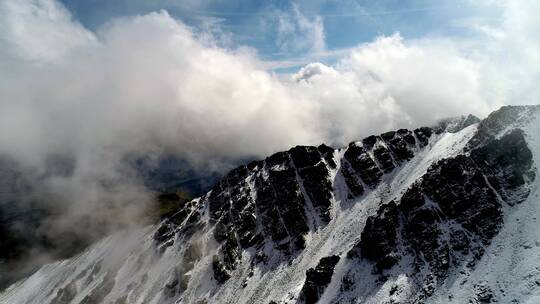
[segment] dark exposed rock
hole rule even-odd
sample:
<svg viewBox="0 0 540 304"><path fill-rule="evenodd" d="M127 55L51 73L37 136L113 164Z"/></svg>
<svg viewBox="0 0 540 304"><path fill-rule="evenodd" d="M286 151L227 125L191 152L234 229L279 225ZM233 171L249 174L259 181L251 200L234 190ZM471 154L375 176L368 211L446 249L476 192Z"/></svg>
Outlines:
<svg viewBox="0 0 540 304"><path fill-rule="evenodd" d="M208 205L210 213L210 218L213 222L217 221L222 214L222 210L224 210L226 203L228 199L228 193L225 192L227 186L225 181L220 181L212 190L208 196Z"/></svg>
<svg viewBox="0 0 540 304"><path fill-rule="evenodd" d="M341 282L340 291L350 291L353 287L355 282L353 278L350 274L345 274L342 279Z"/></svg>
<svg viewBox="0 0 540 304"><path fill-rule="evenodd" d="M288 236L287 231L281 219L280 214L279 207L273 203L277 200L275 191L269 181L259 177L255 178L255 184L257 196L256 203L257 209L262 222L263 228L266 234L271 237L272 240L276 242L283 240Z"/></svg>
<svg viewBox="0 0 540 304"><path fill-rule="evenodd" d="M381 168L385 173L387 173L391 171L395 168L390 151L388 151L385 147L381 145L374 149L373 152L374 156Z"/></svg>
<svg viewBox="0 0 540 304"><path fill-rule="evenodd" d="M258 263L266 263L268 259L267 255L263 252L261 251L257 251L255 257L255 262Z"/></svg>
<svg viewBox="0 0 540 304"><path fill-rule="evenodd" d="M396 134L396 132L394 131L391 131L384 133L380 135L383 140L388 141L392 139L393 139Z"/></svg>
<svg viewBox="0 0 540 304"><path fill-rule="evenodd" d="M337 166L333 155L334 153L334 149L324 144L322 144L318 146L318 149L321 154L324 158L328 164L330 168L335 169Z"/></svg>
<svg viewBox="0 0 540 304"><path fill-rule="evenodd" d="M451 231L450 234L450 243L452 247L453 251L454 250L460 251L467 255L469 249L470 241L469 237L468 237L466 232L462 230L458 230L456 231Z"/></svg>
<svg viewBox="0 0 540 304"><path fill-rule="evenodd" d="M450 235L454 248L466 254L470 251L477 250L467 235L471 234L485 243L489 242L497 233L502 221L502 214L495 194L484 178L484 172L469 158L465 156L458 156L454 158L442 160L430 167L420 183L410 188L403 196L399 207L405 218L404 239L410 244L417 258L417 267L422 267L422 263L427 263L436 278L444 277L447 270L450 266L450 248L443 232L456 223L460 228L450 231Z"/></svg>
<svg viewBox="0 0 540 304"><path fill-rule="evenodd" d="M195 232L199 231L204 228L204 224L201 220L201 213L197 210L192 212L185 222L181 227L182 228L178 231L186 237L192 236Z"/></svg>
<svg viewBox="0 0 540 304"><path fill-rule="evenodd" d="M175 225L181 225L186 219L190 214L191 210L192 210L191 205L185 204L181 208L180 206L179 211L177 208L177 212L172 214L172 215L167 218L169 222L173 223Z"/></svg>
<svg viewBox="0 0 540 304"><path fill-rule="evenodd" d="M438 206L447 217L455 220L470 231L478 234L483 238L491 239L495 235L498 230L497 228L503 218L500 209L500 204L497 200L496 195L487 183L482 171L476 165L471 158L461 155L454 158L440 161L429 169L427 174L423 178L422 186L423 190L432 200L437 202Z"/></svg>
<svg viewBox="0 0 540 304"><path fill-rule="evenodd" d="M243 248L247 248L255 245L261 242L263 237L257 233L257 219L255 213L255 204L250 204L241 212L239 218L240 223L238 225L237 233L239 237L239 241Z"/></svg>
<svg viewBox="0 0 540 304"><path fill-rule="evenodd" d="M356 175L349 164L346 160L343 160L342 163L341 168L341 172L344 178L346 184L349 190L349 198L352 198L357 197L363 194L364 190L364 189L361 182L357 179Z"/></svg>
<svg viewBox="0 0 540 304"><path fill-rule="evenodd" d="M479 304L484 304L496 302L494 300L493 292L490 287L482 284L477 284L479 285L474 285L475 293L475 298L470 301L470 303Z"/></svg>
<svg viewBox="0 0 540 304"><path fill-rule="evenodd" d="M414 154L410 147L414 147L415 142L414 137L408 129L406 133L398 133L398 136L386 142L387 145L392 152L394 158L399 162L407 161L411 159L414 155Z"/></svg>
<svg viewBox="0 0 540 304"><path fill-rule="evenodd" d="M408 144L412 146L414 146L416 143L415 137L410 133L403 135L403 137L404 141Z"/></svg>
<svg viewBox="0 0 540 304"><path fill-rule="evenodd" d="M370 149L374 146L377 141L377 136L373 135L370 135L362 140L362 143L366 149Z"/></svg>
<svg viewBox="0 0 540 304"><path fill-rule="evenodd" d="M320 161L317 165L299 170L299 174L302 178L304 188L307 194L310 198L320 218L327 223L330 221L330 209L333 190L332 184L329 178L329 173L324 163Z"/></svg>
<svg viewBox="0 0 540 304"><path fill-rule="evenodd" d="M540 112L540 108L539 104L534 106L503 106L498 110L493 112L486 118L480 122L477 133L475 135L469 142L466 148L470 150L481 146L494 139L494 135L499 133L512 124L522 124L531 117L533 112Z"/></svg>
<svg viewBox="0 0 540 304"><path fill-rule="evenodd" d="M265 163L266 167L271 168L275 166L283 165L285 166L289 165L290 161L290 159L289 152L285 151L281 151L283 152L278 152L270 156L265 159Z"/></svg>
<svg viewBox="0 0 540 304"><path fill-rule="evenodd" d="M226 219L220 219L216 224L214 227L214 237L218 242L222 242L226 240L231 231L230 230L230 226L226 221Z"/></svg>
<svg viewBox="0 0 540 304"><path fill-rule="evenodd" d="M401 128L403 129L399 129L395 132L399 135L402 136L408 134L409 134L412 132L407 129Z"/></svg>
<svg viewBox="0 0 540 304"><path fill-rule="evenodd" d="M302 169L308 167L312 167L321 161L321 155L316 147L308 146L296 146L289 151L294 164L297 169Z"/></svg>
<svg viewBox="0 0 540 304"><path fill-rule="evenodd" d="M444 270L448 269L449 255L449 249L446 244L440 242L443 232L441 222L441 218L436 209L423 207L416 210L408 215L405 227L405 238L411 245L418 258L421 257L426 261L434 272L442 275Z"/></svg>
<svg viewBox="0 0 540 304"><path fill-rule="evenodd" d="M484 147L472 150L469 156L461 155L439 161L431 166L421 180L411 186L402 196L398 205L393 202L382 205L376 213L368 218L359 242L348 252L350 258L361 257L373 262L376 271L380 273L399 262L399 257L409 252L415 257L415 269L430 269L431 271L424 279L424 296L429 296L436 286L439 279L444 279L449 268L457 263L464 263L465 257L471 254L467 267L473 267L476 261L482 256L484 247L498 232L502 223L502 207L498 195L505 197L498 189L507 191L522 192L532 166L532 155L525 142L522 130L513 130L497 140L493 139ZM505 196L514 200L520 200L522 196ZM497 183L503 185L496 188Z"/></svg>
<svg viewBox="0 0 540 304"><path fill-rule="evenodd" d="M413 131L417 139L420 146L422 147L426 146L429 142L429 138L430 138L432 134L432 130L430 128L426 127L423 127L416 129Z"/></svg>
<svg viewBox="0 0 540 304"><path fill-rule="evenodd" d="M367 221L364 230L362 231L360 247L362 256L368 259L375 260L385 256L389 254L393 251L396 244L396 228L398 225L398 215L395 203L393 201L382 206L377 213L376 217L370 217Z"/></svg>
<svg viewBox="0 0 540 304"><path fill-rule="evenodd" d="M166 223L164 224L163 224L159 227L154 235L154 239L159 243L162 243L168 240L170 236L170 233L173 232L174 227Z"/></svg>
<svg viewBox="0 0 540 304"><path fill-rule="evenodd" d="M379 183L380 179L383 174L364 148L359 146L355 143L351 143L347 149L344 154L345 159L347 160L355 171L361 178L363 182L371 187L375 187Z"/></svg>
<svg viewBox="0 0 540 304"><path fill-rule="evenodd" d="M378 210L377 214L368 218L362 232L360 241L348 252L348 257L362 257L379 264L380 270L385 269L380 267L392 267L389 262L393 260L393 255L395 254L397 242L397 228L399 225L398 211L395 202L392 201L384 205Z"/></svg>
<svg viewBox="0 0 540 304"><path fill-rule="evenodd" d="M223 256L223 261L224 265L227 270L231 270L235 269L236 263L239 258L240 258L241 254L237 239L233 232L229 234L222 248Z"/></svg>
<svg viewBox="0 0 540 304"><path fill-rule="evenodd" d="M264 161L252 161L247 165L248 169L252 171L262 168L264 165Z"/></svg>
<svg viewBox="0 0 540 304"><path fill-rule="evenodd" d="M416 149L416 140L412 132L406 129L401 129L396 132L392 131L376 136L372 135L364 139L361 146L355 142L350 143L344 154L344 159L342 162L341 172L350 191L349 197L355 197L361 195L364 190L361 182L357 181L357 176L361 179L363 183L372 188L376 187L379 183L383 173L388 173L394 170L396 166L403 162L410 160L414 155L414 149ZM415 131L420 141L427 145L432 130L428 128L420 128ZM370 157L371 152L375 160Z"/></svg>
<svg viewBox="0 0 540 304"><path fill-rule="evenodd" d="M447 130L450 132L457 132L472 125L480 122L481 120L477 117L475 115L469 114L463 119L457 127L452 130Z"/></svg>
<svg viewBox="0 0 540 304"><path fill-rule="evenodd" d="M490 183L505 200L509 202L513 199L517 199L517 203L521 202L528 196L529 192L528 188L522 189L519 188L527 181L524 179L534 179L535 172L531 170L532 164L532 154L528 147L524 138L523 131L519 129L514 129L497 141L493 141L482 147L472 151L471 157L474 161L491 175L488 179Z"/></svg>
<svg viewBox="0 0 540 304"><path fill-rule="evenodd" d="M400 205L400 209L407 215L418 209L424 205L425 201L424 195L422 191L421 184L419 183L415 183L405 191L401 198Z"/></svg>
<svg viewBox="0 0 540 304"><path fill-rule="evenodd" d="M184 237L188 237L192 235L196 232L204 228L204 223L201 219L201 211L195 201L192 201L182 204L178 210L161 223L154 234L154 239L158 245L162 246L162 250L174 243L174 237L176 233L181 233Z"/></svg>
<svg viewBox="0 0 540 304"><path fill-rule="evenodd" d="M308 269L306 273L306 279L303 287L300 293L300 301L307 304L313 304L317 302L324 291L331 281L334 270L334 268L339 261L341 257L333 255L335 256L325 257L321 259L316 267Z"/></svg>
<svg viewBox="0 0 540 304"><path fill-rule="evenodd" d="M226 282L229 278L230 280L230 275L223 263L221 262L217 256L214 256L212 266L214 277L217 282L222 283Z"/></svg>
<svg viewBox="0 0 540 304"><path fill-rule="evenodd" d="M278 153L266 161L266 167L268 171L268 179L260 176L256 180L257 196L256 204L262 219L262 225L275 242L279 242L279 245L290 244L283 247L292 250L302 249L304 247L303 240L303 236L309 229L304 209L305 201L296 178L296 172L287 153ZM276 163L278 157L282 162ZM278 169L272 167L280 165Z"/></svg>
<svg viewBox="0 0 540 304"><path fill-rule="evenodd" d="M208 203L210 214L210 219L214 222L226 213L237 211L242 208L249 202L247 189L245 180L249 171L246 166L241 166L232 170L213 188L208 197ZM235 204L231 204L231 200L235 200Z"/></svg>
<svg viewBox="0 0 540 304"><path fill-rule="evenodd" d="M331 205L332 192L333 192L332 184L329 178L329 172L317 149L313 147L301 147L299 146L291 149L291 156L301 178L303 186L319 216L326 223L330 221L330 213L329 209Z"/></svg>

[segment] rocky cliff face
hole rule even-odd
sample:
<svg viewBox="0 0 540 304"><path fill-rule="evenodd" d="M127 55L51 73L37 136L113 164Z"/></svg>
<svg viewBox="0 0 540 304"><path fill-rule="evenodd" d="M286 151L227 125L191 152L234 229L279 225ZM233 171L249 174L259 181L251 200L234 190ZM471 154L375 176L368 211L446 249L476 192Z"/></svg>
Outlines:
<svg viewBox="0 0 540 304"><path fill-rule="evenodd" d="M333 180L343 177L347 190L347 199L354 199L377 187L384 176L414 157L415 151L422 150L428 143L433 130L429 128L421 128L413 131L403 129L369 137L359 142L352 142L343 152L343 156L338 160L338 151L324 145L318 147L308 146L298 146L284 152L279 152L261 161L255 161L245 166L241 166L233 170L197 203L200 209L186 212L187 205L162 224L155 236L158 246L172 246L176 237L189 237L192 232L203 228L205 224L204 219L205 212L213 229L213 238L222 245L214 257L212 266L215 280L222 283L229 279L234 271L243 251L252 250L255 254L251 262L255 267L259 264L267 264L268 250L273 255L279 255L278 263L286 262L302 252L306 245L306 237L309 232L326 226L332 219L331 211L332 203L335 199Z"/></svg>
<svg viewBox="0 0 540 304"><path fill-rule="evenodd" d="M504 274L498 282L475 279L487 257L495 256L508 246L499 236L515 224L507 219L517 213L540 214L537 192L536 165L540 156L540 107L505 107L481 121L471 116L444 122L433 128L402 129L368 137L339 150L326 146L298 146L237 168L228 173L211 191L199 198L179 205L177 211L156 226L106 239L76 259L47 266L25 281L12 287L0 296L0 302L43 303L409 303L437 302L476 303L526 301L540 295L540 288L533 283L540 278L540 270L528 272L531 287L520 295L501 291L500 281L510 290L520 279ZM540 237L533 233L526 236L536 247L540 247ZM29 291L35 285L41 285L46 292ZM472 292L453 291L460 284ZM51 278L47 283L40 281L44 277ZM505 271L494 267L493 273ZM527 263L527 258L515 263Z"/></svg>

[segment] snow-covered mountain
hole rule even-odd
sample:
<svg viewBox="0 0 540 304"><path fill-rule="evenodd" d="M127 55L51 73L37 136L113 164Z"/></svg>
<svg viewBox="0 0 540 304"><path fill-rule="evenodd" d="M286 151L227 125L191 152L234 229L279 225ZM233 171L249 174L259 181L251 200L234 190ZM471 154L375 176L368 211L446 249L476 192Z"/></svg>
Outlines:
<svg viewBox="0 0 540 304"><path fill-rule="evenodd" d="M13 285L0 295L1 303L317 303L540 303L540 201L538 194L540 179L535 179L540 158L540 106L502 107L482 121L469 117L444 122L434 128L404 129L369 137L340 149L299 146L234 169L204 196L179 205L176 213L157 225L119 233L104 239L74 258L47 265L28 278Z"/></svg>

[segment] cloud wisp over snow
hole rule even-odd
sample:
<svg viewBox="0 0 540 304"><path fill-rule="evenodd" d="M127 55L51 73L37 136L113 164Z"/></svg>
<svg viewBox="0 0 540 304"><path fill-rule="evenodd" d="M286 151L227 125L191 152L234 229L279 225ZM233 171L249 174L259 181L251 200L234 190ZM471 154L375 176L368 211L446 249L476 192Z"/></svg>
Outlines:
<svg viewBox="0 0 540 304"><path fill-rule="evenodd" d="M0 6L0 155L16 161L29 175L46 176L44 184L48 192L60 194L60 201L65 202L66 228L81 216L91 214L103 203L126 208L132 205L134 213L149 197L136 175L126 164L127 158L148 155L174 155L205 167L216 167L231 159L258 157L296 145L326 143L338 146L367 135L401 127L413 127L429 124L440 118L470 113L482 115L503 104L538 102L539 93L535 86L540 77L540 42L534 39L540 24L530 15L539 9L535 3L512 1L506 4L503 22L497 25L469 24L473 38L452 38L437 36L409 40L398 34L379 37L350 49L333 66L314 62L291 74L277 74L264 68L272 64L261 59L253 47L219 42L219 22L212 22L207 30L196 30L164 11L113 19L94 30L86 29L59 3L53 0L3 0ZM307 18L296 8L291 14L283 16L280 40L284 50L303 47L322 54L326 51L323 18ZM48 166L53 158L70 159L72 168L62 174L48 174ZM304 36L299 45L291 44L296 36ZM133 214L123 211L127 219Z"/></svg>

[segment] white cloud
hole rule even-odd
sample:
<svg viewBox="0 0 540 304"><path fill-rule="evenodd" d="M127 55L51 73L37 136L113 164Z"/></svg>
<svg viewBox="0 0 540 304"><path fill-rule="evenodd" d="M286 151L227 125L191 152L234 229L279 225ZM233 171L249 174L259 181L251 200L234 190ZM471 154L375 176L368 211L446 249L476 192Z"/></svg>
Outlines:
<svg viewBox="0 0 540 304"><path fill-rule="evenodd" d="M540 91L537 86L540 81L540 39L537 34L540 30L540 21L536 13L540 8L540 2L528 0L521 1L505 1L498 3L502 8L504 13L501 25L492 26L492 31L498 34L494 36L488 36L483 42L483 47L478 47L476 57L483 65L485 72L482 76L483 91L490 92L489 98L498 104L513 103L540 103Z"/></svg>
<svg viewBox="0 0 540 304"><path fill-rule="evenodd" d="M5 1L0 9L3 24L1 28L0 89L0 156L16 160L28 175L36 178L46 176L41 190L54 194L54 199L64 213L60 221L46 229L74 231L78 226L83 234L134 222L150 195L141 185L137 176L126 164L125 159L134 155L173 154L198 164L213 166L232 158L259 156L300 143L317 142L316 132L308 120L316 109L309 101L293 92L273 75L256 67L262 65L249 49L225 50L210 42L207 33L196 35L191 29L163 12L113 20L93 34L72 20L64 8L51 0ZM66 174L47 175L51 161L55 157L72 160L74 168ZM90 227L80 224L88 217ZM109 212L117 208L122 212ZM32 39L38 33L41 37Z"/></svg>
<svg viewBox="0 0 540 304"><path fill-rule="evenodd" d="M17 56L19 55L25 59L32 60L52 60L63 56L74 48L81 47L86 47L94 42L94 37L92 33L85 29L76 22L72 20L70 13L60 4L54 1L44 0L30 2L26 1L2 1L0 4L0 38L3 48L2 52Z"/></svg>
<svg viewBox="0 0 540 304"><path fill-rule="evenodd" d="M311 18L306 17L300 10L298 6L294 4L292 12L279 12L277 15L277 43L280 49L287 52L291 51L296 52L296 51L321 52L325 50L326 46L325 41L324 24L322 18L319 16L315 16Z"/></svg>

